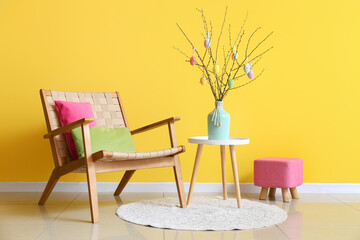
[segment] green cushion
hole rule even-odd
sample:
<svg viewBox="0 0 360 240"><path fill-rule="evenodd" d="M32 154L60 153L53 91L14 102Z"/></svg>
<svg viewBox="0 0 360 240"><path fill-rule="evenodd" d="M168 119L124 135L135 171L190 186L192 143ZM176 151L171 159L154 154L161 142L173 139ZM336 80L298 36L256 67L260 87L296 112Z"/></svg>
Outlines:
<svg viewBox="0 0 360 240"><path fill-rule="evenodd" d="M97 151L104 150L114 152L135 152L137 151L134 144L131 134L128 128L114 128L100 127L96 126L94 127L90 127L89 130L90 131L91 147L92 153L99 152ZM85 157L81 127L71 130L79 158Z"/></svg>

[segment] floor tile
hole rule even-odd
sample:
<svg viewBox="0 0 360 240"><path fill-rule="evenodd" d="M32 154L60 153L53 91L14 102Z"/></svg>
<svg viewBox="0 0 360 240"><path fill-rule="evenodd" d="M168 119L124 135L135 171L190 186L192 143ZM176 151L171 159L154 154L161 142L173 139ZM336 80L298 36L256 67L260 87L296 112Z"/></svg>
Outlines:
<svg viewBox="0 0 360 240"><path fill-rule="evenodd" d="M111 193L98 193L99 205L99 210L100 220L101 224L112 224L116 223L120 220L115 214L118 207L122 204L146 199L161 198L163 197L163 193L125 193L121 194L121 197L115 196ZM89 199L87 193L80 193L59 216L56 220L57 223L63 223L79 222L86 223L91 220Z"/></svg>
<svg viewBox="0 0 360 240"><path fill-rule="evenodd" d="M0 239L7 240L33 240L35 239L46 229L47 225L41 224L30 224L26 225L20 224L21 225L15 224L0 224Z"/></svg>
<svg viewBox="0 0 360 240"><path fill-rule="evenodd" d="M116 202L120 200L126 202L138 201L148 199L161 198L163 197L163 193L129 193L125 192L125 193L120 194L120 196L114 196L113 193L98 193L98 197L99 201L107 201ZM88 193L83 192L78 195L74 200L75 201L89 201L89 198Z"/></svg>
<svg viewBox="0 0 360 240"><path fill-rule="evenodd" d="M207 197L218 197L222 198L223 197L223 193L221 192L205 192L207 193L201 192L194 192L192 195L192 197L198 197L196 196ZM164 197L178 197L178 194L175 192L170 192L172 193L166 192L164 193ZM235 198L236 196L236 194L231 192L226 195L230 198ZM241 197L243 198L247 198L247 195L245 193L241 193ZM186 193L186 197L188 197L188 193Z"/></svg>
<svg viewBox="0 0 360 240"><path fill-rule="evenodd" d="M110 193L99 193L100 224L90 224L90 208L87 193L64 193L53 192L45 206L38 206L37 202L40 197L41 193L0 193L0 239L9 240L15 239L20 240L74 239L78 240L87 239L93 240L98 239L106 240L117 239L154 239L158 240L167 239L181 240L202 239L208 240L215 239L255 239L259 240L274 239L293 239L297 240L304 239L323 239L360 240L360 201L357 194L300 194L300 199L295 199L288 203L283 202L279 191L274 201L268 199L264 201L258 200L258 193L243 193L242 198L278 206L288 212L288 219L277 226L256 230L218 232L214 231L185 231L165 230L137 225L124 221L116 216L116 210L119 205L139 200L166 197L177 197L177 193L124 193L119 197L115 197ZM222 197L222 193L198 193L194 192L193 197L203 196L208 197ZM229 197L235 197L235 193L229 193Z"/></svg>
<svg viewBox="0 0 360 240"><path fill-rule="evenodd" d="M0 205L2 205L7 204L5 205L14 204L37 204L42 194L41 192L1 192L0 195ZM79 192L54 192L52 193L51 193L46 203L47 204L57 204L60 202L70 202L75 199L78 194L79 196Z"/></svg>
<svg viewBox="0 0 360 240"><path fill-rule="evenodd" d="M65 224L76 223L89 223L91 220L90 206L89 202L85 202L81 201L77 202L74 201L61 213L55 221L57 224L61 223ZM112 202L108 201L109 202L99 202L99 216L101 224L111 224L118 223L121 221L116 215L116 209L118 208L118 204L116 202Z"/></svg>
<svg viewBox="0 0 360 240"><path fill-rule="evenodd" d="M100 239L107 240L105 239L130 240L163 240L163 231L159 229L141 226L125 222L121 223L115 224L83 224L79 223L59 224L55 223L47 228L41 235L37 240L96 240Z"/></svg>
<svg viewBox="0 0 360 240"><path fill-rule="evenodd" d="M110 197L106 196L101 197L100 193L99 198L99 206L100 224L113 224L118 223L123 220L117 217L116 212L117 208L122 204L126 204L135 201L146 199L161 198L163 194L151 194L145 193L141 194L137 193L138 194L124 194L124 200L119 197L115 197L111 195ZM90 204L88 200L82 201L80 200L86 199L87 195L82 195L74 201L60 214L56 220L56 223L68 223L75 222L86 223L91 220L90 209ZM110 200L105 202L104 199Z"/></svg>
<svg viewBox="0 0 360 240"><path fill-rule="evenodd" d="M359 211L360 211L360 202L348 202L350 203L345 203L348 205Z"/></svg>
<svg viewBox="0 0 360 240"><path fill-rule="evenodd" d="M330 226L322 225L318 226L304 225L305 226L291 228L281 229L291 240L312 240L316 239L337 240L360 240L360 227L356 226Z"/></svg>
<svg viewBox="0 0 360 240"><path fill-rule="evenodd" d="M301 193L299 194L300 198L298 199L292 199L290 200L295 200L301 202L340 202L339 200L333 197L328 194L320 193L316 194L310 193ZM278 201L283 201L281 190L277 189L277 193L275 196L275 200ZM249 197L252 200L256 200L259 198L259 194L257 193L246 193ZM268 196L266 202L270 202L271 201Z"/></svg>
<svg viewBox="0 0 360 240"><path fill-rule="evenodd" d="M38 206L37 204L31 205L0 205L0 224L17 224L22 225L27 224L25 225L32 224L48 224L55 220L66 207L70 203L66 203L51 204L43 206Z"/></svg>
<svg viewBox="0 0 360 240"><path fill-rule="evenodd" d="M338 200L344 202L360 202L360 193L336 193L334 194L329 194L329 195Z"/></svg>
<svg viewBox="0 0 360 240"><path fill-rule="evenodd" d="M223 232L217 231L182 231L168 230L164 230L165 240L210 240L214 239L219 240L238 240L236 239L257 240L289 240L276 226L262 229L254 230L232 231L227 231Z"/></svg>
<svg viewBox="0 0 360 240"><path fill-rule="evenodd" d="M283 223L279 224L279 226L282 230L285 227L293 227L304 225L327 225L331 226L336 225L358 226L360 229L360 212L349 206L345 204L337 203L327 203L315 205L311 203L304 202L300 202L295 206L291 206L287 209L283 207L284 209L288 211L288 219Z"/></svg>

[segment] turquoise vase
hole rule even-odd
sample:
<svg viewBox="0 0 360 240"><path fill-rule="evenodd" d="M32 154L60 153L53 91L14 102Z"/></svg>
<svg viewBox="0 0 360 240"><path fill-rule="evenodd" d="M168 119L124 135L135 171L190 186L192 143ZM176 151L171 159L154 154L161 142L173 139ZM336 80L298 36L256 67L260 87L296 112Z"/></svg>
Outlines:
<svg viewBox="0 0 360 240"><path fill-rule="evenodd" d="M230 126L230 116L223 108L223 102L221 101L216 101L215 104L215 109L211 112L208 115L208 139L211 140L228 140L229 138Z"/></svg>

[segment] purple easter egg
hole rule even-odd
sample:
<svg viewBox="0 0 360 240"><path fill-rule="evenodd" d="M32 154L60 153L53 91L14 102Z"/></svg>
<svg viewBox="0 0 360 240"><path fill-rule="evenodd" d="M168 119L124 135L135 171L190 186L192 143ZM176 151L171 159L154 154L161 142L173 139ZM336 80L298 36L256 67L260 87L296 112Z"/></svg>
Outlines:
<svg viewBox="0 0 360 240"><path fill-rule="evenodd" d="M190 60L190 63L192 66L196 64L196 59L193 55Z"/></svg>
<svg viewBox="0 0 360 240"><path fill-rule="evenodd" d="M209 48L210 46L210 42L211 44L210 39L207 38L206 40L205 38L204 45L205 48Z"/></svg>
<svg viewBox="0 0 360 240"><path fill-rule="evenodd" d="M249 79L253 79L254 75L254 73L251 69L247 74L247 75Z"/></svg>

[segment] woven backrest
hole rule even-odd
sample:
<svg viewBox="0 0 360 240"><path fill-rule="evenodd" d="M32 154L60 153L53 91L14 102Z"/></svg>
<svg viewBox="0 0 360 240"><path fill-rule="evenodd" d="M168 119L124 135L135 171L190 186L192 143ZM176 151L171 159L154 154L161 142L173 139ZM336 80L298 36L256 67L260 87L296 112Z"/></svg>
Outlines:
<svg viewBox="0 0 360 240"><path fill-rule="evenodd" d="M94 92L90 93L80 92L68 92L48 90L41 90L40 94L41 94L48 130L53 130L61 126L56 110L54 101L59 100L59 101L82 102L90 102L93 110L97 126L104 126L114 128L128 127L126 119L118 93L102 92ZM67 145L64 134L60 134L53 138L51 143L54 157L55 165L62 165L72 160Z"/></svg>

